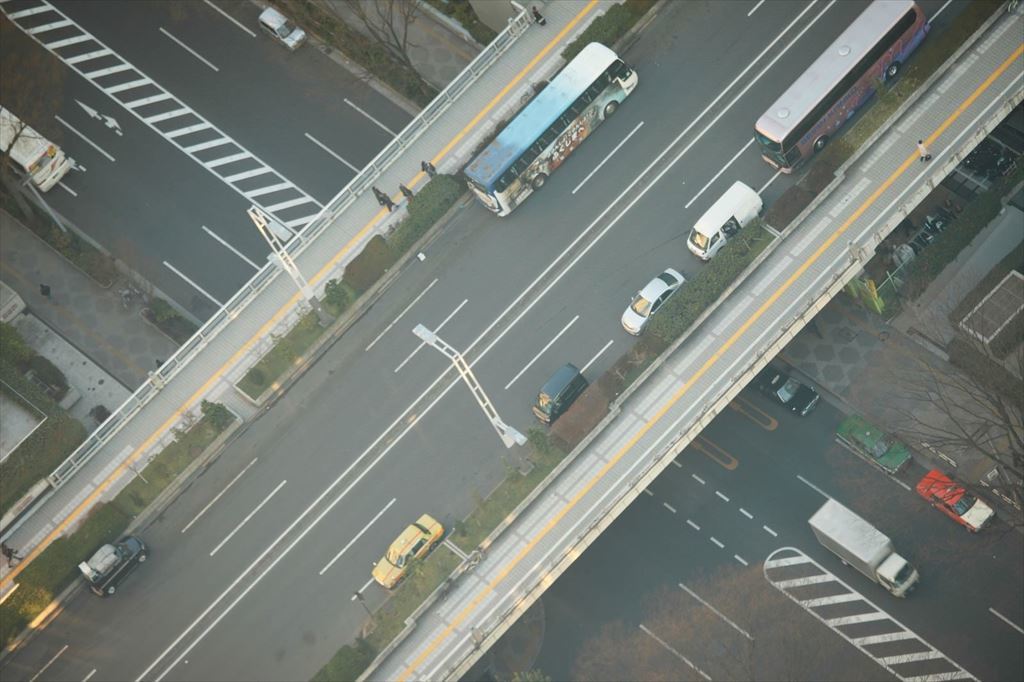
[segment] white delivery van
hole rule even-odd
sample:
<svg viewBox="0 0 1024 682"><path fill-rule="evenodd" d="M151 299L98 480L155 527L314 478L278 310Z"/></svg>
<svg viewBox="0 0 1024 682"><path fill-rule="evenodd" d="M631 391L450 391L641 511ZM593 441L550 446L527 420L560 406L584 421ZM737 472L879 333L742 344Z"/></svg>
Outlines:
<svg viewBox="0 0 1024 682"><path fill-rule="evenodd" d="M703 261L710 260L729 239L758 216L763 206L761 198L754 190L741 182L735 182L701 217L693 227L687 241L688 249Z"/></svg>

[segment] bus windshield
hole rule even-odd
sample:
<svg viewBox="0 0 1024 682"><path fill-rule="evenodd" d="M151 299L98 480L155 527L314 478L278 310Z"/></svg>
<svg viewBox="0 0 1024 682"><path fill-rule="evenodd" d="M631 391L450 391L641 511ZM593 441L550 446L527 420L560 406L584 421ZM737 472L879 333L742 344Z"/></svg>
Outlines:
<svg viewBox="0 0 1024 682"><path fill-rule="evenodd" d="M755 124L755 137L767 162L787 173L825 146L832 135L874 94L877 83L890 81L900 72L906 60L922 41L928 29L923 10L912 0L875 0L779 98Z"/></svg>
<svg viewBox="0 0 1024 682"><path fill-rule="evenodd" d="M623 62L613 51L598 43L590 43L528 103L464 169L470 189L486 207L501 216L507 215L535 190L540 188L551 174L599 124L611 115L636 86L638 79L634 70Z"/></svg>

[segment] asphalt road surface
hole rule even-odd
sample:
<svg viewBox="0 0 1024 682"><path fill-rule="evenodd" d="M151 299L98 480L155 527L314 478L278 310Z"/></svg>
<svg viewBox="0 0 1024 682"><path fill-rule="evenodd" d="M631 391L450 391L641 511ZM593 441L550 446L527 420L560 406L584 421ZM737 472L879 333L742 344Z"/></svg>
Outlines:
<svg viewBox="0 0 1024 682"><path fill-rule="evenodd" d="M825 401L803 420L748 388L650 487L543 596L543 641L538 658L525 666L538 668L554 679L627 679L677 669L680 679L691 679L698 667L716 680L736 677L851 680L893 679L883 668L780 595L762 574L762 561L778 547L796 546L980 680L1010 680L1024 677L1021 634L992 611L1019 625L1024 621L1024 588L1019 562L1024 548L1020 534L1000 522L973 536L919 498L835 443L834 430L843 415ZM893 539L897 550L917 566L923 578L907 600L897 599L863 577L818 544L806 522L825 499L825 492L870 520ZM695 667L676 657L648 667L595 667L595 652L609 648L623 652L637 639L649 639L653 649L673 648ZM723 638L708 624L726 619L751 636L750 641L733 629ZM925 473L916 465L901 477L912 485ZM499 643L492 650L499 660L516 657ZM692 630L680 629L673 619L696 622ZM662 612L667 601L676 611L670 619ZM800 651L802 642L812 642L814 650Z"/></svg>
<svg viewBox="0 0 1024 682"><path fill-rule="evenodd" d="M747 16L754 3L671 4L625 58L637 67L642 84L615 116L528 202L507 219L498 219L474 203L465 208L379 302L267 413L247 429L144 535L154 554L110 600L78 595L49 627L4 664L4 679L29 679L45 666L47 679L196 679L306 679L356 633L366 614L350 597L361 589L371 609L386 597L368 581L371 568L398 531L422 513L429 512L447 524L464 516L505 475L504 452L471 396L453 379L439 380L447 361L409 333L417 322L433 328L476 363L476 374L505 420L525 432L533 423L528 409L539 387L555 368L572 360L594 379L634 342L618 325L633 292L670 264L691 276L700 267L683 244L691 223L737 178L761 189L775 174L749 145L753 121L863 7L862 2L772 3ZM601 215L620 193L633 203L624 214ZM779 177L764 191L770 201L790 179ZM599 171L592 172L631 131L636 131ZM672 152L649 173L644 170L665 150ZM955 16L956 4L946 9L943 18Z"/></svg>
<svg viewBox="0 0 1024 682"><path fill-rule="evenodd" d="M55 130L64 149L83 169L72 173L45 197L58 212L203 320L248 280L270 251L244 211L256 200L271 205L273 194L248 199L220 176L235 172L233 165L208 165L232 151L254 155L311 202L292 213L311 216L328 201L406 125L412 116L309 44L292 53L260 31L257 20L259 9L254 3L220 3L223 14L207 3L55 2L75 25L61 30L74 34L86 31L134 68L95 79L105 88L135 79L137 71L156 85L109 95L61 61L62 79L52 97L59 99L58 121L31 122L44 131ZM199 118L216 126L234 143L195 152L198 161L185 154L168 135L143 122L120 103L151 95L159 89L174 96ZM52 59L46 50L32 41L25 42L42 59ZM19 10L18 0L5 5L9 13ZM239 160L239 172L251 167ZM158 111L139 108L145 116ZM62 38L50 32L47 41Z"/></svg>

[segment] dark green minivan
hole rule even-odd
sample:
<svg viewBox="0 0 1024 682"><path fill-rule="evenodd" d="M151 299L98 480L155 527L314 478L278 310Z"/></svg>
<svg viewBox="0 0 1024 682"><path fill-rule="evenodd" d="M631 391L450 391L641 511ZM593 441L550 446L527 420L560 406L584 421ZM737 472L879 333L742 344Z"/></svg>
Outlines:
<svg viewBox="0 0 1024 682"><path fill-rule="evenodd" d="M544 385L538 396L537 402L532 409L533 413L542 423L551 424L562 415L588 386L588 382L579 369L571 363L567 363L557 370Z"/></svg>

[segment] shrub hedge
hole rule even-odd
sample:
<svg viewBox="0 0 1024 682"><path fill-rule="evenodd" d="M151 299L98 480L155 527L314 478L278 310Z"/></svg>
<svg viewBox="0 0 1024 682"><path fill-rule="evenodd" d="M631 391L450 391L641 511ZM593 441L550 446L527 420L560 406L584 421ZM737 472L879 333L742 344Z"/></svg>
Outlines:
<svg viewBox="0 0 1024 682"><path fill-rule="evenodd" d="M387 238L388 243L395 254L403 254L445 214L466 191L466 186L454 176L438 174L428 182L424 186L410 201L408 209L408 216L401 221Z"/></svg>
<svg viewBox="0 0 1024 682"><path fill-rule="evenodd" d="M561 54L562 58L568 61L575 57L586 45L592 42L597 42L611 47L631 29L651 8L657 0L625 0L625 2L612 6L602 15L598 17L572 42L565 47Z"/></svg>
<svg viewBox="0 0 1024 682"><path fill-rule="evenodd" d="M354 258L345 268L342 281L357 292L362 293L371 287L397 260L397 255L382 235L375 235L367 243L361 253Z"/></svg>

